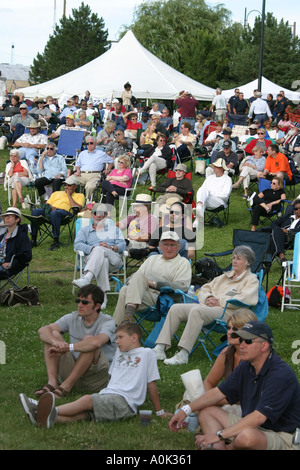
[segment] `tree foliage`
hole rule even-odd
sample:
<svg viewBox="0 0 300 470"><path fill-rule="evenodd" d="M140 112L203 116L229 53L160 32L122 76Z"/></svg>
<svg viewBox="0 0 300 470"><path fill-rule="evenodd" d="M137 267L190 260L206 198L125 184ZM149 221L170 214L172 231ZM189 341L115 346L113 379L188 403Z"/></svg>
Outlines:
<svg viewBox="0 0 300 470"><path fill-rule="evenodd" d="M220 5L212 7L203 0L167 0L163 2L154 0L150 0L137 7L135 11L132 24L128 26L123 26L121 37L130 28L142 45L159 58L177 70L200 82L212 87L233 88L258 78L261 29L261 17L257 17L253 28L244 28L241 23L231 22L231 12ZM300 45L298 37L293 38L292 32L287 22L276 20L272 13L267 13L265 20L265 29L263 63L263 75L284 87L291 88L292 83L297 79Z"/></svg>
<svg viewBox="0 0 300 470"><path fill-rule="evenodd" d="M81 66L92 60L105 52L110 46L108 39L108 31L104 29L104 22L103 18L99 18L97 14L91 12L90 7L82 2L78 9L72 9L72 16L62 18L49 39L42 54L38 53L31 67L29 75L29 79L31 83L41 83L57 77Z"/></svg>

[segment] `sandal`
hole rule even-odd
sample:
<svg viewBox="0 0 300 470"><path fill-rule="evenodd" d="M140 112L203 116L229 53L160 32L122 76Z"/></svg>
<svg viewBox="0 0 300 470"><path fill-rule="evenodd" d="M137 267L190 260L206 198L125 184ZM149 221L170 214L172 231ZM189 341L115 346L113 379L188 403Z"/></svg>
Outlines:
<svg viewBox="0 0 300 470"><path fill-rule="evenodd" d="M66 396L70 393L64 389L64 388L60 386L56 388L53 392L53 394L54 394L56 398L61 398Z"/></svg>
<svg viewBox="0 0 300 470"><path fill-rule="evenodd" d="M35 395L41 396L46 393L49 392L54 392L55 390L55 386L54 388L51 384L47 384L42 387L43 388L38 389L35 391ZM37 393L40 392L42 393Z"/></svg>

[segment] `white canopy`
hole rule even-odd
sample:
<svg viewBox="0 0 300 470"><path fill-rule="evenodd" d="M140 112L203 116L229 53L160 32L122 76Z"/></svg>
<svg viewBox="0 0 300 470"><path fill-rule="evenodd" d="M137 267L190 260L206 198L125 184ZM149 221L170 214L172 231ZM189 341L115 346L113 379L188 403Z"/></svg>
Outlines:
<svg viewBox="0 0 300 470"><path fill-rule="evenodd" d="M275 84L266 78L262 76L262 82L261 91L263 95L262 98L265 99L270 92L275 100L277 95L281 90L285 92L285 95L289 100L300 101L300 92L292 91L280 86ZM244 98L248 99L253 96L253 91L258 88L258 78L242 86L236 86L235 88L228 90L223 90L223 95L228 99L234 95L234 90L237 88L244 93Z"/></svg>
<svg viewBox="0 0 300 470"><path fill-rule="evenodd" d="M58 99L63 95L73 96L74 95L83 96L85 91L89 90L93 99L100 100L105 99L120 98L126 82L129 81L132 86L132 94L139 99L157 99L174 100L178 95L180 90L189 90L195 98L204 101L212 101L215 95L215 90L200 83L188 77L166 64L151 53L140 44L132 32L128 31L120 41L105 53L85 65L57 78L44 83L21 89L27 99L32 99L36 97L46 97L50 95Z"/></svg>

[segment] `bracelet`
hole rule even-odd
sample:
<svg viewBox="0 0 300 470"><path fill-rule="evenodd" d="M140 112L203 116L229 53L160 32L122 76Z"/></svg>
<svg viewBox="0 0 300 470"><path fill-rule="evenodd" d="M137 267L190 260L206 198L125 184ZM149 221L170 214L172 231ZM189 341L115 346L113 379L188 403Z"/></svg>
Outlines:
<svg viewBox="0 0 300 470"><path fill-rule="evenodd" d="M191 407L188 405L186 405L181 408L181 410L187 415L185 416L189 416L192 412Z"/></svg>
<svg viewBox="0 0 300 470"><path fill-rule="evenodd" d="M69 347L70 352L74 352L74 345L75 344L71 343L70 342Z"/></svg>
<svg viewBox="0 0 300 470"><path fill-rule="evenodd" d="M165 412L162 408L161 410L156 412L156 416L160 416L164 414Z"/></svg>

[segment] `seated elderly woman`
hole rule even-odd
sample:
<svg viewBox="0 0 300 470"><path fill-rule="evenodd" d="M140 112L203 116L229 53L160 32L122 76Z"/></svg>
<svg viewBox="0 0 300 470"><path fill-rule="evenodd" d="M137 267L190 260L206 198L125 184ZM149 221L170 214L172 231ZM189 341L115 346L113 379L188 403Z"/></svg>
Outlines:
<svg viewBox="0 0 300 470"><path fill-rule="evenodd" d="M22 187L27 186L28 184L33 178L28 165L27 160L24 159L20 160L21 155L21 151L17 149L12 149L10 152L10 162L6 165L5 176L5 182L4 186L7 187L7 185L11 187L12 195L12 206L15 207L17 206L17 200L22 205L24 201L22 194Z"/></svg>
<svg viewBox="0 0 300 470"><path fill-rule="evenodd" d="M117 163L118 167L113 169L106 177L102 182L101 186L102 192L106 197L106 204L114 205L115 199L125 194L126 188L130 188L132 180L132 174L130 168L130 156L124 155L119 157Z"/></svg>
<svg viewBox="0 0 300 470"><path fill-rule="evenodd" d="M202 329L202 327L209 324L214 320L220 317L223 313L226 301L233 298L243 302L251 307L256 305L258 301L259 282L256 275L250 271L255 259L255 255L252 249L244 245L236 247L233 251L232 270L225 273L215 278L210 282L202 286L199 291L198 298L199 303L175 304L171 307L168 313L163 327L159 336L158 336L154 350L158 359L163 360L165 364L171 365L184 364L188 363L188 357ZM172 358L166 359L165 350L171 347L171 342L174 335L182 322L187 322L177 347L181 348ZM237 307L229 304L222 319L227 322Z"/></svg>
<svg viewBox="0 0 300 470"><path fill-rule="evenodd" d="M91 120L88 119L85 111L81 110L78 113L78 118L75 118L74 122L76 127L77 126L88 132L90 132L92 129L92 124Z"/></svg>
<svg viewBox="0 0 300 470"><path fill-rule="evenodd" d="M239 178L237 182L233 184L232 189L238 189L242 182L244 189L244 197L248 197L248 190L251 179L255 179L259 177L259 173L261 173L264 169L266 158L264 155L264 151L260 146L255 146L252 151L254 156L249 156L244 159L241 163L239 168L240 172Z"/></svg>
<svg viewBox="0 0 300 470"><path fill-rule="evenodd" d="M107 147L109 143L114 141L115 136L114 131L115 133L116 123L112 120L107 120L103 129L100 130L97 135L97 148L101 149L106 150Z"/></svg>
<svg viewBox="0 0 300 470"><path fill-rule="evenodd" d="M0 216L4 221L4 225L0 226L0 279L6 279L20 272L32 258L32 250L30 241L27 234L28 230L27 224L21 224L22 217L19 209L14 207L9 207L4 214Z"/></svg>
<svg viewBox="0 0 300 470"><path fill-rule="evenodd" d="M285 192L283 188L283 178L275 176L271 181L271 187L262 191L254 196L253 201L253 211L252 216L251 227L251 231L255 231L258 224L261 216L266 216L270 212L278 210L280 207L280 203L284 201L286 198Z"/></svg>
<svg viewBox="0 0 300 470"><path fill-rule="evenodd" d="M167 144L167 140L166 136L162 134L158 134L156 140L156 144L147 151L143 155L149 157L145 162L142 168L138 168L139 176L143 174L144 172L149 171L149 173L151 184L151 189L154 189L156 185L156 175L157 171L162 170L166 168L170 168L172 163L172 151Z"/></svg>

